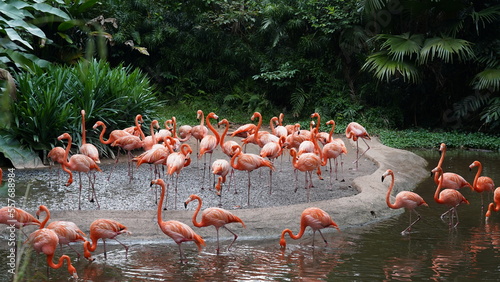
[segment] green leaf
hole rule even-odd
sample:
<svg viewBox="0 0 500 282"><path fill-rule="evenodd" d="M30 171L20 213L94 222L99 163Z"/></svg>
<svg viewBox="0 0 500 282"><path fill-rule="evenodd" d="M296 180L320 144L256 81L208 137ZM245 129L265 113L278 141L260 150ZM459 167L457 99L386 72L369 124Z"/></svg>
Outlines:
<svg viewBox="0 0 500 282"><path fill-rule="evenodd" d="M17 141L6 137L0 134L0 152L2 152L6 158L10 160L16 169L45 167L37 154L30 150L23 148L21 144Z"/></svg>
<svg viewBox="0 0 500 282"><path fill-rule="evenodd" d="M17 41L21 43L25 46L29 48L29 49L33 49L33 48L30 43L25 40L24 41L21 37L14 29L10 28L5 28L4 30L9 38L13 41Z"/></svg>
<svg viewBox="0 0 500 282"><path fill-rule="evenodd" d="M56 8L44 3L37 3L33 5L33 8L40 11L58 16L64 19L65 20L70 20L70 16L63 11L57 8Z"/></svg>
<svg viewBox="0 0 500 282"><path fill-rule="evenodd" d="M477 74L476 75L473 80L473 84L475 89L480 89L478 90L487 89L491 89L495 92L500 90L500 69L485 69L485 70Z"/></svg>
<svg viewBox="0 0 500 282"><path fill-rule="evenodd" d="M421 51L421 58L420 63L425 64L430 60L434 60L434 57L440 59L447 63L453 63L453 59L455 56L458 57L459 61L464 61L474 57L474 53L471 47L472 44L466 40L444 36L440 36L442 37L427 38Z"/></svg>

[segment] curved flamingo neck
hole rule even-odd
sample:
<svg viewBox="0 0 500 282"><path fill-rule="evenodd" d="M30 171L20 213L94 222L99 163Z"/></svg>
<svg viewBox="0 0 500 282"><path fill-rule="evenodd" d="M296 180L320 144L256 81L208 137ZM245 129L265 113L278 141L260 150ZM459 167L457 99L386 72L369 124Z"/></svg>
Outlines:
<svg viewBox="0 0 500 282"><path fill-rule="evenodd" d="M154 126L155 122L154 120L152 123L151 121L150 128L150 134L152 138L153 142L153 144L156 144L156 142L157 144L154 130Z"/></svg>
<svg viewBox="0 0 500 282"><path fill-rule="evenodd" d="M274 123L278 121L277 117L272 117L274 118L271 118L270 122L270 126L272 134L276 135L276 132Z"/></svg>
<svg viewBox="0 0 500 282"><path fill-rule="evenodd" d="M256 112L255 112L252 117L252 121L256 116L259 120L258 119L258 124L255 130L254 137L256 142L258 146L262 147L263 146L259 138L258 139L258 134L262 124L262 117L260 113Z"/></svg>
<svg viewBox="0 0 500 282"><path fill-rule="evenodd" d="M320 159L322 159L322 150L319 146L317 139L317 136L318 130L315 128L311 134L312 141L316 150L317 154L319 155Z"/></svg>
<svg viewBox="0 0 500 282"><path fill-rule="evenodd" d="M172 117L173 131L173 136L174 138L178 138L177 135L177 126L176 117Z"/></svg>
<svg viewBox="0 0 500 282"><path fill-rule="evenodd" d="M220 137L218 133L215 129L210 122L210 119L214 117L212 116L214 115L210 114L208 116L207 114L206 120L207 126L212 132L216 138L216 144L219 144L220 142Z"/></svg>
<svg viewBox="0 0 500 282"><path fill-rule="evenodd" d="M222 135L220 139L220 143L223 144L224 144L225 137L229 129L229 122L225 119L220 122L225 125L225 128Z"/></svg>
<svg viewBox="0 0 500 282"><path fill-rule="evenodd" d="M39 211L37 212L37 216L41 210L42 211L45 212L46 216L44 220L41 223L39 228L41 229L45 227L46 223L49 221L51 214L50 216L50 212L46 206L42 205L39 207Z"/></svg>
<svg viewBox="0 0 500 282"><path fill-rule="evenodd" d="M200 121L200 126L203 127L204 125L204 120L205 122L204 118L204 114L203 111L199 110L201 111L198 112ZM207 122L208 124L208 119Z"/></svg>
<svg viewBox="0 0 500 282"><path fill-rule="evenodd" d="M296 148L291 148L290 150L290 154L292 158L292 164L295 168L297 164L297 153Z"/></svg>
<svg viewBox="0 0 500 282"><path fill-rule="evenodd" d="M86 135L85 118L85 111L83 110L81 110L82 120L82 144L86 144Z"/></svg>
<svg viewBox="0 0 500 282"><path fill-rule="evenodd" d="M68 143L66 148L65 151L63 163L63 166L68 166L69 164L68 157L70 149L72 143L72 139L70 135L68 133L66 137L67 138L62 138L68 140Z"/></svg>
<svg viewBox="0 0 500 282"><path fill-rule="evenodd" d="M397 209L399 207L396 207L394 203L393 205L390 201L390 196L394 186L395 181L393 172L389 174L391 177L391 182L388 189L386 196L386 202L388 206L389 207L393 209Z"/></svg>
<svg viewBox="0 0 500 282"><path fill-rule="evenodd" d="M235 168L235 163L236 159L241 153L241 147L237 146L233 146L233 148L235 147L237 148L233 149L234 153L235 154L231 157L231 161L230 163L233 168Z"/></svg>
<svg viewBox="0 0 500 282"><path fill-rule="evenodd" d="M475 188L476 188L477 182L482 172L482 170L483 168L481 163L479 162L477 162L478 171L477 172L474 179L473 186Z"/></svg>
<svg viewBox="0 0 500 282"><path fill-rule="evenodd" d="M284 114L282 113L279 114L278 123L281 127L282 125L282 123L284 118Z"/></svg>
<svg viewBox="0 0 500 282"><path fill-rule="evenodd" d="M59 259L58 264L55 264L53 261L54 254L50 254L52 255L47 255L47 264L52 268L57 269L63 266L64 261L65 259L68 265L68 271L74 278L78 278L77 274L76 269L72 266L70 257L66 255L62 255Z"/></svg>
<svg viewBox="0 0 500 282"><path fill-rule="evenodd" d="M162 208L166 190L165 184L162 180L161 182L157 182L158 185L160 185L161 189L160 201L158 205L157 212L157 222L159 226L161 226L163 222L162 217Z"/></svg>
<svg viewBox="0 0 500 282"><path fill-rule="evenodd" d="M172 147L175 143L175 139L173 137L169 136L166 136L164 142L164 146L167 147L168 152L169 150L169 154L175 153L174 152L173 147ZM167 140L167 139L170 141L169 143Z"/></svg>
<svg viewBox="0 0 500 282"><path fill-rule="evenodd" d="M136 127L140 134L141 138L141 140L144 140L145 138L145 136L142 130L142 126L143 125L139 124L139 119L143 120L141 115L137 115L135 121L135 123Z"/></svg>
<svg viewBox="0 0 500 282"><path fill-rule="evenodd" d="M447 147L446 149L446 145L444 145L444 143L440 145L440 152L441 154L440 159L437 166L440 167L442 167L443 161L444 163L444 158L446 153Z"/></svg>
<svg viewBox="0 0 500 282"><path fill-rule="evenodd" d="M331 122L332 126L330 131L329 133L328 142L331 142L333 138L332 137L335 129L336 123L335 125L335 121L331 120Z"/></svg>
<svg viewBox="0 0 500 282"><path fill-rule="evenodd" d="M190 146L187 144L182 144L180 148L181 153L185 156L187 156L190 152L189 153Z"/></svg>
<svg viewBox="0 0 500 282"><path fill-rule="evenodd" d="M192 198L198 201L198 205L193 215L192 220L193 225L197 227L202 227L204 226L202 221L198 222L197 221L196 219L200 210L201 210L202 205L202 201L201 198L195 195L196 196L191 196Z"/></svg>
<svg viewBox="0 0 500 282"><path fill-rule="evenodd" d="M284 238L284 236L287 232L291 238L295 240L296 240L301 238L305 232L306 226L302 224L301 223L300 229L297 235L294 235L292 231L289 229L285 229L282 233L282 238Z"/></svg>
<svg viewBox="0 0 500 282"><path fill-rule="evenodd" d="M109 144L113 143L111 142L112 140L108 138L109 139L105 141L104 139L104 135L107 128L105 124L103 123L99 123L98 126L102 126L102 130L100 134L99 139L102 144Z"/></svg>
<svg viewBox="0 0 500 282"><path fill-rule="evenodd" d="M442 202L439 198L440 192L442 188L443 177L439 177L442 176L443 172L441 168L442 167L438 167L438 170L435 172L438 178L438 185L435 192L434 196L434 200L438 203L442 203Z"/></svg>
<svg viewBox="0 0 500 282"><path fill-rule="evenodd" d="M317 121L316 128L318 131L319 133L320 127L319 129L320 125L320 121L321 119L319 114L318 113L315 113L314 112L313 117L317 117Z"/></svg>

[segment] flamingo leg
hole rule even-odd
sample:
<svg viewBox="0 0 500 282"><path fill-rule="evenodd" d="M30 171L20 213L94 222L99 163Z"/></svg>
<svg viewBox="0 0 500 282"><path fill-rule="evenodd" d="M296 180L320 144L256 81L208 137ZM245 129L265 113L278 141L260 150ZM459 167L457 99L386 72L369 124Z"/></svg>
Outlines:
<svg viewBox="0 0 500 282"><path fill-rule="evenodd" d="M81 174L82 173L78 172L79 176L79 210L81 210L81 199L82 185Z"/></svg>
<svg viewBox="0 0 500 282"><path fill-rule="evenodd" d="M250 202L250 194L251 182L250 173L252 172L248 171L248 186L247 197L248 195L247 200L247 206L251 205L249 204Z"/></svg>
<svg viewBox="0 0 500 282"><path fill-rule="evenodd" d="M219 230L220 229L216 228L217 240L217 247L216 252L217 250L217 255L221 254L220 253L219 238Z"/></svg>
<svg viewBox="0 0 500 282"><path fill-rule="evenodd" d="M272 172L274 171L270 170L270 178L269 189L270 187L269 192L270 196L272 193Z"/></svg>
<svg viewBox="0 0 500 282"><path fill-rule="evenodd" d="M232 234L233 234L234 238L232 242L229 245L227 249L229 252L229 250L238 237L238 235L229 229L225 226L223 226L224 228Z"/></svg>
<svg viewBox="0 0 500 282"><path fill-rule="evenodd" d="M103 241L104 257L106 261L107 259L106 246L106 242L104 238L102 239Z"/></svg>
<svg viewBox="0 0 500 282"><path fill-rule="evenodd" d="M370 148L370 147L366 141L365 142L364 138L361 138L362 141L366 144L367 148L360 156L359 153L359 145L358 140L356 140L357 148L357 158L354 162L356 163L356 169L358 169L358 161Z"/></svg>
<svg viewBox="0 0 500 282"><path fill-rule="evenodd" d="M123 246L126 252L126 259L128 259L128 251L129 247L123 243L119 241L119 240L115 238L114 240L115 240Z"/></svg>
<svg viewBox="0 0 500 282"><path fill-rule="evenodd" d="M318 231L326 245L328 245L328 243L326 239L324 237L321 231L322 230L318 230Z"/></svg>
<svg viewBox="0 0 500 282"><path fill-rule="evenodd" d="M111 170L107 180L109 181L112 174L119 160L120 153L120 149L122 148L118 147L116 159L114 164Z"/></svg>

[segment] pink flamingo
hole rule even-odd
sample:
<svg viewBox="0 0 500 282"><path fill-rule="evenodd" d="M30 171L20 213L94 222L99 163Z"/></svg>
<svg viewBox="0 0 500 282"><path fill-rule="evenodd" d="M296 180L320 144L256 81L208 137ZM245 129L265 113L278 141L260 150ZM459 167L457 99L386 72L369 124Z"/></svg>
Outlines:
<svg viewBox="0 0 500 282"><path fill-rule="evenodd" d="M305 229L309 226L313 231L313 240L312 245L314 248L314 239L315 233L317 230L320 234L325 244L328 244L326 240L321 232L321 229L333 227L340 231L338 226L332 219L328 213L319 208L311 207L304 210L301 215L300 226L300 230L298 234L294 235L290 229L284 229L281 234L280 243L281 248L286 248L286 244L285 235L288 233L291 238L295 240L299 239L305 234Z"/></svg>
<svg viewBox="0 0 500 282"><path fill-rule="evenodd" d="M70 244L72 242L76 242L80 241L84 242L88 240L86 240L86 234L82 232L74 222L66 221L54 221L49 224L46 228L50 229L55 231L58 237L61 248L63 244L68 245L72 250L76 252L80 259L80 253L73 248ZM46 224L50 218L50 212L46 206L40 205L38 210L36 214L38 218L41 212L46 212L46 217L40 225L40 229L45 227Z"/></svg>
<svg viewBox="0 0 500 282"><path fill-rule="evenodd" d="M358 169L358 161L370 148L370 147L364 139L371 140L371 138L368 134L365 128L358 123L354 122L350 122L346 128L346 137L356 142L357 148L357 157L355 161L356 165L356 169ZM359 148L358 139L360 138L366 144L367 148L360 156L359 154Z"/></svg>
<svg viewBox="0 0 500 282"><path fill-rule="evenodd" d="M161 179L151 181L151 185L159 185L162 191L161 193L160 202L157 209L157 222L161 230L168 236L172 238L179 248L181 262L184 256L183 251L181 245L184 242L190 241L194 241L197 246L199 251L201 251L202 247L206 245L206 244L202 237L195 233L192 228L185 224L181 222L175 220L165 221L162 220L162 212L161 208L165 195L165 190L166 190L164 181Z"/></svg>
<svg viewBox="0 0 500 282"><path fill-rule="evenodd" d="M187 199L184 204L186 209L189 203L194 200L198 200L198 205L193 215L192 220L193 225L197 227L202 227L213 226L216 228L217 236L217 254L219 254L220 247L219 246L219 228L223 228L230 232L234 237L233 241L229 245L227 249L228 251L238 237L238 235L225 226L227 224L235 222L239 222L245 228L244 222L238 217L225 209L213 207L205 209L202 213L202 217L199 223L196 219L201 209L202 203L202 199L197 195L192 194Z"/></svg>
<svg viewBox="0 0 500 282"><path fill-rule="evenodd" d="M485 220L487 223L490 216L491 216L491 212L496 212L500 211L500 187L497 187L494 192L494 202L490 203L488 207L488 209L485 215Z"/></svg>
<svg viewBox="0 0 500 282"><path fill-rule="evenodd" d="M258 155L254 154L247 153L243 153L241 146L235 145L233 148L236 152L231 159L230 163L233 168L239 170L244 170L248 172L248 194L247 205L249 205L250 199L250 190L251 186L250 177L250 173L254 170L260 167L266 166L273 170L274 170L274 166L270 161L265 159Z"/></svg>
<svg viewBox="0 0 500 282"><path fill-rule="evenodd" d="M482 172L483 168L482 164L478 161L474 161L469 167L471 169L474 167L478 167L478 170L474 179L473 185L473 190L479 193L481 193L481 203L482 207L484 206L483 197L483 192L487 192L491 193L495 188L495 186L493 181L490 177L484 176L480 176Z"/></svg>
<svg viewBox="0 0 500 282"><path fill-rule="evenodd" d="M278 142L271 142L267 143L261 148L260 152L260 156L264 158L268 157L267 158L274 164L274 160L282 155L284 145L286 138L285 136L280 136ZM272 192L272 174L273 170L270 170L270 179L269 188L270 186L269 194L273 193Z"/></svg>
<svg viewBox="0 0 500 282"><path fill-rule="evenodd" d="M204 155L204 165L202 183L202 189L204 185L205 170L206 166L206 157L205 153L211 154L210 155L209 166L212 162L212 154L215 149L220 142L220 137L216 129L210 124L210 119L218 119L219 118L215 113L211 112L206 117L206 123L211 132L212 131L213 135L206 135L201 141L199 147L199 153L198 160ZM210 171L210 166L209 169Z"/></svg>
<svg viewBox="0 0 500 282"><path fill-rule="evenodd" d="M386 195L386 202L389 208L393 209L397 209L404 208L410 210L410 225L400 233L403 235L410 232L413 225L418 222L421 218L420 214L414 209L417 207L423 205L428 206L421 196L413 192L407 191L402 191L397 194L393 205L390 200L391 193L393 189L395 180L393 171L389 168L382 176L382 183L386 177L390 175L392 178L391 182ZM417 215L417 219L415 221L411 222L411 213L413 212Z"/></svg>
<svg viewBox="0 0 500 282"><path fill-rule="evenodd" d="M216 192L219 197L221 196L221 185L226 182L226 177L229 173L231 169L230 163L227 160L223 159L216 159L212 164L212 173L215 175L219 175L217 183L215 186Z"/></svg>
<svg viewBox="0 0 500 282"><path fill-rule="evenodd" d="M181 171L184 167L189 165L191 161L190 155L193 151L189 145L184 143L181 146L180 152L175 152L170 154L167 159L166 164L167 168L167 172L171 177L176 172L175 192L174 197L175 198L174 202L175 210L177 207L176 203L177 195L177 187L179 175Z"/></svg>
<svg viewBox="0 0 500 282"><path fill-rule="evenodd" d="M81 110L82 122L82 133L81 137L82 137L80 149L79 149L81 154L89 156L92 159L97 163L100 163L99 154L98 150L95 145L86 142L86 137L85 116L85 110Z"/></svg>
<svg viewBox="0 0 500 282"><path fill-rule="evenodd" d="M469 202L458 190L450 189L446 189L442 190L443 179L440 179L443 173L441 167L436 167L430 172L434 173L438 173L439 183L437 187L434 195L434 199L436 203L443 204L451 207L450 209L441 215L441 219L443 219L444 215L452 211L450 218L449 225L451 228L453 224L453 213L457 219L456 224L452 227L456 227L459 223L458 213L456 209L461 203L465 203L469 204Z"/></svg>
<svg viewBox="0 0 500 282"><path fill-rule="evenodd" d="M225 125L225 128L223 132L220 137L220 140L221 148L224 154L225 154L231 158L234 154L234 152L232 149L232 148L234 145L238 145L238 143L232 140L225 141L225 136L226 136L229 129L229 123L227 119L223 119L218 123L219 127L222 123L223 124Z"/></svg>
<svg viewBox="0 0 500 282"><path fill-rule="evenodd" d="M27 212L19 208L7 206L0 209L0 224L5 224L9 226L13 226L17 229L21 229L22 232L27 236L22 227L29 225L39 225L42 223L34 217L34 216Z"/></svg>
<svg viewBox="0 0 500 282"><path fill-rule="evenodd" d="M45 254L47 259L47 263L49 267L56 269L62 267L65 259L68 265L68 272L72 275L74 279L77 279L78 277L76 270L71 263L70 257L66 255L62 255L59 259L58 263L56 265L53 261L54 256L59 240L57 235L54 230L46 228L42 228L37 230L30 234L26 242L24 243L31 245L36 252Z"/></svg>
<svg viewBox="0 0 500 282"><path fill-rule="evenodd" d="M66 184L67 187L72 184L73 180L73 176L72 171L77 171L79 175L79 211L81 208L81 195L82 185L81 176L81 172L88 173L93 170L102 171L92 158L82 154L78 154L72 155L68 162L68 156L70 149L72 141L71 137L68 133L64 133L58 137L58 140L68 139L68 143L65 152L64 160L62 166L63 170L69 174L69 178ZM99 210L100 207L96 195L94 187L94 183L91 179L89 174L89 181L91 185L92 189L92 196L89 202L94 202L94 197L96 202Z"/></svg>
<svg viewBox="0 0 500 282"><path fill-rule="evenodd" d="M118 235L126 233L131 234L127 227L118 222L114 220L108 219L97 219L91 223L90 228L90 238L91 242L89 241L84 242L84 257L90 260L95 260L91 258L91 252L95 251L97 247L99 239L102 239L103 243L104 254L104 258L107 259L106 246L106 239L113 239L122 245L125 249L127 259L128 253L128 247L117 239L116 238Z"/></svg>
<svg viewBox="0 0 500 282"><path fill-rule="evenodd" d="M459 189L466 186L469 187L472 191L474 190L471 184L466 181L463 177L455 173L450 172L446 172L442 174L443 180L443 188L454 189ZM447 148L445 143L441 143L439 151L441 156L437 166L442 167ZM437 174L434 174L434 182L438 185L438 181Z"/></svg>
<svg viewBox="0 0 500 282"><path fill-rule="evenodd" d="M332 119L325 124L332 125L332 127L324 145L322 151L323 157L323 161L322 165L326 165L326 161L328 160L330 167L330 185L332 185L331 178L332 180L332 168L331 159L334 159L335 164L335 168L336 180L338 180L338 173L337 175L338 167L338 157L341 156L341 162L342 178L341 182L345 182L343 175L343 164L342 155L347 155L347 150L344 142L339 138L333 139L332 137L335 127L335 123ZM318 140L321 140L322 137L318 136Z"/></svg>
<svg viewBox="0 0 500 282"><path fill-rule="evenodd" d="M197 119L201 120L200 121L200 124L192 127L191 134L197 141L197 153L199 156L199 144L204 137L208 134L208 129L204 124L205 120L204 118L204 114L202 110L198 110L197 113Z"/></svg>

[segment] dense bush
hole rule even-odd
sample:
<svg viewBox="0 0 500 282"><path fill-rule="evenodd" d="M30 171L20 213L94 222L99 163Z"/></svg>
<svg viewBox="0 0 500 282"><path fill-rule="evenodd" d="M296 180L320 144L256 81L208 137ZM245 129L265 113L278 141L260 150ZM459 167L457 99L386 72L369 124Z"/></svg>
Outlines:
<svg viewBox="0 0 500 282"><path fill-rule="evenodd" d="M52 66L45 72L41 70L36 73L19 72L15 76L18 86L18 98L11 106L13 118L13 123L8 130L9 134L23 144L36 151L47 151L57 144L57 137L65 132L71 133L75 145L79 145L81 141L81 108L86 111L87 142L91 142L97 146L100 145L98 138L98 133L92 134L92 126L97 120L101 120L108 126L108 130L127 127L133 125L135 114L142 114L145 120L155 112L160 104L157 100L155 91L149 80L140 70L122 66L111 68L107 62L93 60L91 61L80 61L77 65L68 67Z"/></svg>

